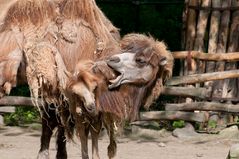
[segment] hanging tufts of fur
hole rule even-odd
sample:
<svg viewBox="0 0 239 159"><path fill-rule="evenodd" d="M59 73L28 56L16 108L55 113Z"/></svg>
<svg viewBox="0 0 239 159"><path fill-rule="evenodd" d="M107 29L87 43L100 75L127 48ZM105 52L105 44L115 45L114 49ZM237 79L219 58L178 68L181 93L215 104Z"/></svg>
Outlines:
<svg viewBox="0 0 239 159"><path fill-rule="evenodd" d="M34 100L38 99L40 97L44 98L47 103L57 105L55 106L62 104L65 99L60 92L66 88L66 84L68 80L67 70L66 69L63 61L58 51L54 46L47 42L30 42L25 45L25 54L27 62L26 75L27 73L27 79L31 92L31 94ZM34 102L38 108L37 102Z"/></svg>

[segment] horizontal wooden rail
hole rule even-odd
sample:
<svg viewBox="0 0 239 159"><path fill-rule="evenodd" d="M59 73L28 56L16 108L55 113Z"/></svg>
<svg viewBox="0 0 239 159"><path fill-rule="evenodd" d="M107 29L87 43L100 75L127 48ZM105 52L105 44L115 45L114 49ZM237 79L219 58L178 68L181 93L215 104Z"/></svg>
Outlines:
<svg viewBox="0 0 239 159"><path fill-rule="evenodd" d="M211 61L239 61L239 52L223 53L206 53L195 51L190 51L190 56L194 59L204 60ZM189 51L174 51L176 52L172 52L173 57L176 59L184 59L188 57L189 53Z"/></svg>
<svg viewBox="0 0 239 159"><path fill-rule="evenodd" d="M192 111L196 110L205 111L218 111L223 112L238 113L239 111L239 105L229 104L225 103L211 102L192 102L194 103L189 103L171 104L166 104L165 106L165 110L168 111Z"/></svg>
<svg viewBox="0 0 239 159"><path fill-rule="evenodd" d="M186 97L195 97L203 99L209 98L210 96L211 91L205 88L200 88L184 87L165 87L162 92L162 94L167 95L175 96Z"/></svg>
<svg viewBox="0 0 239 159"><path fill-rule="evenodd" d="M14 113L16 109L15 108L14 106L8 106L4 107L0 107L0 114L9 113Z"/></svg>
<svg viewBox="0 0 239 159"><path fill-rule="evenodd" d="M26 97L14 96L7 96L0 98L0 107L3 106L34 106L30 97ZM38 105L41 106L45 104L41 102L43 101L38 100Z"/></svg>
<svg viewBox="0 0 239 159"><path fill-rule="evenodd" d="M149 112L141 112L140 115L140 120L143 121L160 120L182 120L189 121L202 122L206 122L208 120L206 114L203 112L193 113L195 112L191 112L173 111L151 111Z"/></svg>
<svg viewBox="0 0 239 159"><path fill-rule="evenodd" d="M168 86L171 86L185 84L199 83L208 81L219 80L233 78L238 78L239 76L239 70L233 70L229 71L225 71L209 73L200 74L196 74L184 76L177 76L172 78L166 82L167 87Z"/></svg>

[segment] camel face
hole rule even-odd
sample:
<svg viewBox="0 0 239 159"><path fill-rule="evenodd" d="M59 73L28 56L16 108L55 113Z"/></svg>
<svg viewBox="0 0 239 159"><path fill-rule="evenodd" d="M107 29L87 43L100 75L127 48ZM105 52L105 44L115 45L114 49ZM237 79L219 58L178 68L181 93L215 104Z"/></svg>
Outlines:
<svg viewBox="0 0 239 159"><path fill-rule="evenodd" d="M76 94L81 101L82 101L84 106L87 111L88 112L93 115L96 115L97 114L96 109L95 100L95 96L93 92L94 92L95 87L89 87L82 81L78 81L78 82L72 85L71 88L72 93Z"/></svg>
<svg viewBox="0 0 239 159"><path fill-rule="evenodd" d="M139 56L135 53L126 52L126 53L119 54L111 56L107 61L107 63L111 68L120 73L120 75L116 78L114 80L110 80L111 84L108 88L113 88L117 87L122 84L128 83L141 84L145 84L150 81L153 77L155 73L154 67L151 65L147 58L144 58L144 56ZM161 57L159 65L165 65L167 62L166 58L162 58Z"/></svg>

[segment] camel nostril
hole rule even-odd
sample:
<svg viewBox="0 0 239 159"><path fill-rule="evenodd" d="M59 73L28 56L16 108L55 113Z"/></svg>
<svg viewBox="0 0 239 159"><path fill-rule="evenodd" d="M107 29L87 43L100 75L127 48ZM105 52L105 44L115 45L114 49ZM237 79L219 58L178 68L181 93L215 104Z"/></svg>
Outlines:
<svg viewBox="0 0 239 159"><path fill-rule="evenodd" d="M120 58L116 56L113 56L109 58L108 61L110 62L119 63L120 62Z"/></svg>

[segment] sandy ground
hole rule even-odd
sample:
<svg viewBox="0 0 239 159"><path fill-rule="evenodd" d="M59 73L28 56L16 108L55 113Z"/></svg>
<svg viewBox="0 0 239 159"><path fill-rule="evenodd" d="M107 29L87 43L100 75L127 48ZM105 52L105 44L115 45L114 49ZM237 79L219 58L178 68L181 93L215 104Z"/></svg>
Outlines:
<svg viewBox="0 0 239 159"><path fill-rule="evenodd" d="M212 138L208 140L202 140L202 138L197 140L180 140L170 135L166 135L155 139L146 138L142 137L118 137L118 151L116 159L226 159L230 146L236 142L235 140L221 139ZM36 158L40 143L40 131L27 128L11 127L2 127L0 130L0 159L34 159ZM67 143L68 157L70 159L79 159L81 156L80 149L80 145L77 143ZM105 134L99 141L100 153L102 159L107 159L107 154L106 152L108 143L108 139ZM55 146L55 137L51 140L50 153L50 157L51 159L55 158L56 151Z"/></svg>

